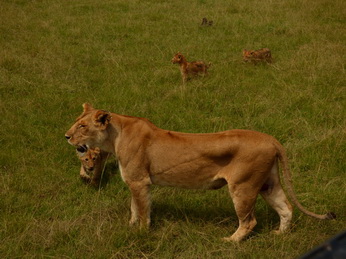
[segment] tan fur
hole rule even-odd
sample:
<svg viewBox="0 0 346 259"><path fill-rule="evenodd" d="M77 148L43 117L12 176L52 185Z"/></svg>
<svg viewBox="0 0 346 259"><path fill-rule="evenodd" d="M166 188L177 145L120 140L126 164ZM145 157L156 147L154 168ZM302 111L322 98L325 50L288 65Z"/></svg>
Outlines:
<svg viewBox="0 0 346 259"><path fill-rule="evenodd" d="M199 74L201 74L205 75L208 73L207 71L210 66L210 62L208 65L205 62L201 61L187 62L186 58L179 52L180 53L175 54L175 56L171 60L173 64L179 64L181 73L182 75L183 83L185 83L189 77L190 76L195 76Z"/></svg>
<svg viewBox="0 0 346 259"><path fill-rule="evenodd" d="M264 61L270 63L272 63L272 57L270 49L266 48L261 48L263 49L255 50L248 50L244 49L243 52L243 58L244 62L251 62L255 64L256 64L259 62Z"/></svg>
<svg viewBox="0 0 346 259"><path fill-rule="evenodd" d="M324 219L334 218L334 214L318 215L308 211L300 205L295 196L292 187L286 154L280 143L273 137L263 133L247 130L231 130L217 133L197 134L176 132L160 129L146 119L121 115L95 109L90 104L83 104L84 112L66 133L66 138L70 144L77 147L85 145L92 147L96 146L107 152L113 153L117 157L122 178L128 186L132 195L130 224L140 221L140 227L148 227L150 223L150 204L149 189L152 184L187 188L192 189L218 189L227 184L239 221L239 226L236 232L224 240L240 241L250 233L256 224L254 213L256 199L259 193L276 210L280 217L280 225L278 233L284 232L289 228L292 215L292 208L281 186L278 171L278 160L282 162L284 179L290 196L295 205L305 213L313 217Z"/></svg>
<svg viewBox="0 0 346 259"><path fill-rule="evenodd" d="M103 169L104 163L107 157L107 153L103 151L102 151L97 147L95 148L89 148L84 152L79 152L77 149L77 156L81 162L80 175L81 179L88 183L90 183L95 186L98 186L99 184Z"/></svg>

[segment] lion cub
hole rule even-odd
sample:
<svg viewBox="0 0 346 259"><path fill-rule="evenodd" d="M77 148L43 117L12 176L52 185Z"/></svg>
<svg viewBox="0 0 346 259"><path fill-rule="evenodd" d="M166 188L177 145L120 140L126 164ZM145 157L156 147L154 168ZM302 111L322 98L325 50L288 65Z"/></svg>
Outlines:
<svg viewBox="0 0 346 259"><path fill-rule="evenodd" d="M199 74L207 75L207 69L210 67L211 63L207 65L205 62L201 61L188 62L184 56L179 52L180 53L175 54L171 61L174 64L179 64L183 82L184 83L186 82L190 75L195 76Z"/></svg>
<svg viewBox="0 0 346 259"><path fill-rule="evenodd" d="M99 183L102 172L103 166L103 155L100 149L96 147L97 148L90 148L86 149L82 152L78 150L76 150L77 156L81 162L80 176L82 180L95 186L97 186Z"/></svg>
<svg viewBox="0 0 346 259"><path fill-rule="evenodd" d="M243 52L243 61L246 62L251 62L255 64L256 64L259 62L264 61L270 63L272 63L272 58L270 49L266 48L261 48L263 49L255 50L248 50L244 49Z"/></svg>

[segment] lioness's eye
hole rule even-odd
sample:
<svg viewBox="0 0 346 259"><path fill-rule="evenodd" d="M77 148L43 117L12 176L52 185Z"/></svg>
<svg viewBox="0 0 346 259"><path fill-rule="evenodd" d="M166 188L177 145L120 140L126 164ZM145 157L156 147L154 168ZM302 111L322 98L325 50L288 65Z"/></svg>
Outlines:
<svg viewBox="0 0 346 259"><path fill-rule="evenodd" d="M82 124L78 125L78 128L83 128L87 126L85 125Z"/></svg>

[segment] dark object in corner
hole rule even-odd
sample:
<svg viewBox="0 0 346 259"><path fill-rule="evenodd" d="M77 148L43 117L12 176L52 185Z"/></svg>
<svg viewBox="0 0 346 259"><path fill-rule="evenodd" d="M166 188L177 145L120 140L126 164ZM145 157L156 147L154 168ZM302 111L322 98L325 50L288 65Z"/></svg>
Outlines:
<svg viewBox="0 0 346 259"><path fill-rule="evenodd" d="M345 259L346 257L346 231L336 235L336 236L317 247L307 253L299 258L297 259Z"/></svg>

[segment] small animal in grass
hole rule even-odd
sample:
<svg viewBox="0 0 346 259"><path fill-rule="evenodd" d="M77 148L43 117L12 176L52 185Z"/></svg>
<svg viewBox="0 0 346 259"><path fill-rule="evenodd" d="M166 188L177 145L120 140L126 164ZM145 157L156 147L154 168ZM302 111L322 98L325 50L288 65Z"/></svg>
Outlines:
<svg viewBox="0 0 346 259"><path fill-rule="evenodd" d="M207 71L211 64L212 63L206 64L205 62L201 61L188 62L184 56L179 52L178 52L171 60L173 64L179 64L183 82L184 83L187 81L190 76L195 76L199 74L205 75L208 73Z"/></svg>
<svg viewBox="0 0 346 259"><path fill-rule="evenodd" d="M266 48L261 48L263 49L255 50L248 50L244 49L243 52L243 61L246 62L253 62L251 63L256 64L259 62L263 62L272 63L272 57L270 49Z"/></svg>
<svg viewBox="0 0 346 259"><path fill-rule="evenodd" d="M98 186L101 176L105 159L107 155L97 147L95 148L89 148L83 147L76 150L77 156L81 162L80 177L82 180L95 186Z"/></svg>
<svg viewBox="0 0 346 259"><path fill-rule="evenodd" d="M213 21L212 20L208 21L207 18L204 17L202 20L201 26L212 26L213 25Z"/></svg>

